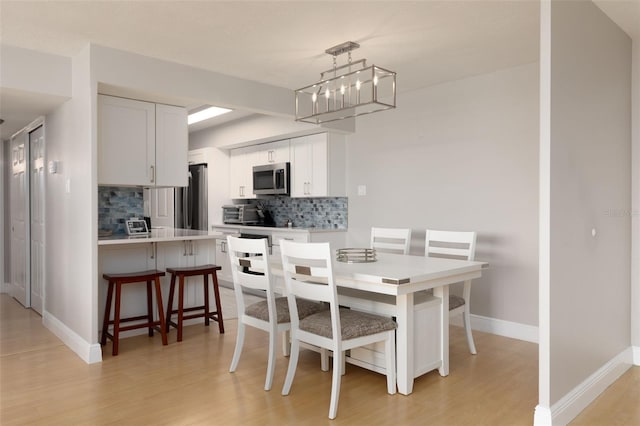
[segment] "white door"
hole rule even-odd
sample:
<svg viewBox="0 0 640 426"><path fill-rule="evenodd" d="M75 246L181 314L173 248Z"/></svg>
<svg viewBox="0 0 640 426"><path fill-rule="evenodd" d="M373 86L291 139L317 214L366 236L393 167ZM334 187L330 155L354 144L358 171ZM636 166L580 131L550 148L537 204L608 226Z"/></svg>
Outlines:
<svg viewBox="0 0 640 426"><path fill-rule="evenodd" d="M45 148L44 127L40 126L29 133L30 172L30 294L31 308L42 315L43 308L45 276L44 270L45 260L45 212L44 208L45 198Z"/></svg>
<svg viewBox="0 0 640 426"><path fill-rule="evenodd" d="M10 213L11 231L11 260L10 264L11 274L11 295L26 307L30 307L30 293L28 287L27 251L28 229L26 222L27 214L28 196L27 192L28 184L28 173L27 169L28 157L28 136L26 132L22 132L11 139Z"/></svg>

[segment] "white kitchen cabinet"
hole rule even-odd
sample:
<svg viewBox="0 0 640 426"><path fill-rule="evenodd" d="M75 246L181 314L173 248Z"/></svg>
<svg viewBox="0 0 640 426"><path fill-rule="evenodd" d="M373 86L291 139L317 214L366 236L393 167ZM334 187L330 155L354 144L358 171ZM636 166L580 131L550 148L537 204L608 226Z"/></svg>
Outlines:
<svg viewBox="0 0 640 426"><path fill-rule="evenodd" d="M156 154L155 165L155 187L163 187L188 186L187 154L188 150L188 128L187 113L185 109L180 107L158 104L156 104L156 133L155 150Z"/></svg>
<svg viewBox="0 0 640 426"><path fill-rule="evenodd" d="M236 199L243 199L256 198L253 192L253 166L256 165L256 154L257 150L256 146L250 146L248 147L232 149L230 152L229 163L230 171L229 180L230 184L229 191L229 198Z"/></svg>
<svg viewBox="0 0 640 426"><path fill-rule="evenodd" d="M187 163L188 135L186 110L183 108L103 95L98 95L98 183L102 185L160 187L187 186Z"/></svg>
<svg viewBox="0 0 640 426"><path fill-rule="evenodd" d="M232 283L233 279L232 280L231 267L228 252L228 246L226 238L227 235L239 235L241 229L222 227L224 228L216 228L212 228L213 232L219 232L225 235L223 237L215 240L215 254L216 264L222 268L218 273L218 278L228 283Z"/></svg>
<svg viewBox="0 0 640 426"><path fill-rule="evenodd" d="M255 165L259 165L288 162L290 161L290 140L284 140L258 145L258 151L256 152Z"/></svg>
<svg viewBox="0 0 640 426"><path fill-rule="evenodd" d="M291 197L314 197L345 196L345 160L344 137L337 135L322 133L291 139L290 145L291 177Z"/></svg>
<svg viewBox="0 0 640 426"><path fill-rule="evenodd" d="M216 264L222 268L218 273L218 278L226 282L231 283L233 280L231 272L231 266L228 251L228 245L226 239L216 239Z"/></svg>

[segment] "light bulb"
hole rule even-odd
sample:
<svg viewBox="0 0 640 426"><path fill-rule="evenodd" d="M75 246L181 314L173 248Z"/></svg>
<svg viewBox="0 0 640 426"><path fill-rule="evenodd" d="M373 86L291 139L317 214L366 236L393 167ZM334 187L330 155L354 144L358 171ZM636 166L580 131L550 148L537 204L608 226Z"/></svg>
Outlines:
<svg viewBox="0 0 640 426"><path fill-rule="evenodd" d="M378 76L376 75L377 76L374 76L373 83L376 87L377 86L378 80Z"/></svg>
<svg viewBox="0 0 640 426"><path fill-rule="evenodd" d="M312 101L315 102L317 101L317 94L314 92L312 95Z"/></svg>
<svg viewBox="0 0 640 426"><path fill-rule="evenodd" d="M361 84L360 80L358 79L356 82L356 89L359 90L360 90Z"/></svg>
<svg viewBox="0 0 640 426"><path fill-rule="evenodd" d="M341 85L340 92L343 96L345 93L345 88L344 83L343 85Z"/></svg>
<svg viewBox="0 0 640 426"><path fill-rule="evenodd" d="M327 89L325 92L325 96L328 100L330 97L330 92L328 88Z"/></svg>

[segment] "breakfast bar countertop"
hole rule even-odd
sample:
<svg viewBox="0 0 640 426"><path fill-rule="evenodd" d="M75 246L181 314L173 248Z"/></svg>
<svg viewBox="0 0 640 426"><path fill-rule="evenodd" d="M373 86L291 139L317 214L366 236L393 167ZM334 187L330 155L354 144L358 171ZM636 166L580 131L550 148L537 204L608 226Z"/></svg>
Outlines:
<svg viewBox="0 0 640 426"><path fill-rule="evenodd" d="M221 228L240 229L244 231L275 231L279 232L282 231L298 233L315 233L338 232L347 232L348 229L331 228L313 227L300 227L268 226L254 225L232 224L216 224L211 226L214 228Z"/></svg>
<svg viewBox="0 0 640 426"><path fill-rule="evenodd" d="M98 246L106 245L129 244L145 243L162 242L207 239L215 239L225 237L220 232L196 230L187 229L171 228L152 228L148 235L132 236L125 234L115 234L108 236L98 238Z"/></svg>

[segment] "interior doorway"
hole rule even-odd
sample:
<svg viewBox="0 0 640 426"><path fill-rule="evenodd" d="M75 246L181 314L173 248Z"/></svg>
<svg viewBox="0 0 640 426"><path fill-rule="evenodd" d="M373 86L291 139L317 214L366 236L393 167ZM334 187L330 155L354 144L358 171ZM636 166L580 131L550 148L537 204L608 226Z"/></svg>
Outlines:
<svg viewBox="0 0 640 426"><path fill-rule="evenodd" d="M24 306L42 314L44 303L45 279L45 248L45 149L44 120L40 118L14 135L10 142L11 159L10 194L10 230L11 234L10 271L11 280L10 287L10 294Z"/></svg>

